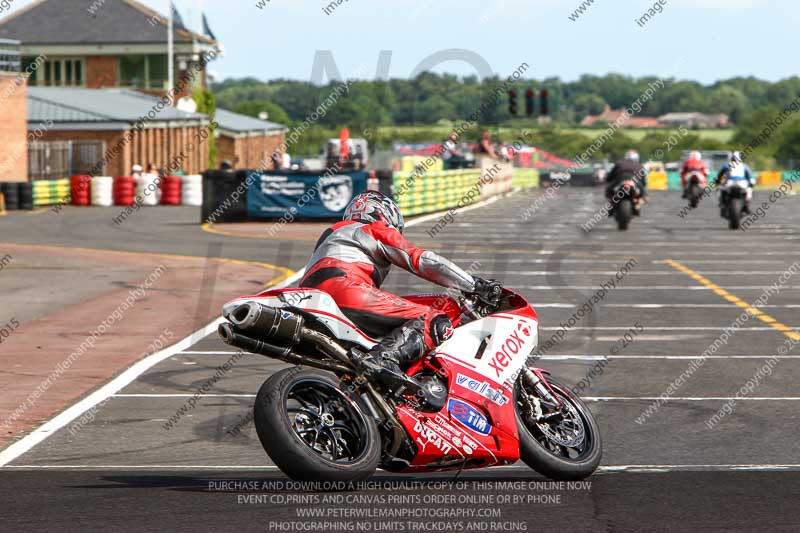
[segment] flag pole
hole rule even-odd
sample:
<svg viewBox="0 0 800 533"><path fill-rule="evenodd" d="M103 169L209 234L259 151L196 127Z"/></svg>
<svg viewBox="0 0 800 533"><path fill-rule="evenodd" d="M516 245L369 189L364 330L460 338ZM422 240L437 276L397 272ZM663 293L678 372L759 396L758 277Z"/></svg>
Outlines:
<svg viewBox="0 0 800 533"><path fill-rule="evenodd" d="M172 3L170 0L168 2L168 11L169 15L168 20L168 89L169 91L168 96L170 104L174 105L173 97L174 81L174 23Z"/></svg>

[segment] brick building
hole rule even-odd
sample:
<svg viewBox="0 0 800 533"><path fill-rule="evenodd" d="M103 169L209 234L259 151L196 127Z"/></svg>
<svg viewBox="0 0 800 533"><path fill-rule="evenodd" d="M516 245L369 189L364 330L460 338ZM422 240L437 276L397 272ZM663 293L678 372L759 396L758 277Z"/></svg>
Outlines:
<svg viewBox="0 0 800 533"><path fill-rule="evenodd" d="M20 74L20 61L19 42L7 40L0 40L0 148L0 181L11 182L27 181L28 171L27 145L26 96L27 87L25 78Z"/></svg>
<svg viewBox="0 0 800 533"><path fill-rule="evenodd" d="M167 47L168 21L164 16L133 0L105 0L101 3L96 0L38 0L0 20L0 38L20 40L22 44L22 68L31 72L28 85L42 87L128 88L164 95L168 89L168 62ZM175 64L175 80L191 72L193 83L179 97L190 93L192 88L206 86L206 72L204 58L215 58L219 51L218 42L209 34L203 35L187 30L178 17L174 22ZM40 62L37 68L28 68Z"/></svg>
<svg viewBox="0 0 800 533"><path fill-rule="evenodd" d="M181 111L168 105L166 99L124 89L103 89L30 87L28 98L28 132L38 132L36 142L69 141L76 144L87 141L94 150L84 159L82 168L73 168L65 173L86 173L94 175L129 176L132 165L153 163L172 172L182 170L188 174L197 174L207 169L209 153L208 134L209 118L203 114Z"/></svg>
<svg viewBox="0 0 800 533"><path fill-rule="evenodd" d="M216 143L218 161L229 160L235 168L246 169L255 169L264 168L271 169L271 156L285 140L286 128L281 125L224 110L219 108L214 118L218 124Z"/></svg>

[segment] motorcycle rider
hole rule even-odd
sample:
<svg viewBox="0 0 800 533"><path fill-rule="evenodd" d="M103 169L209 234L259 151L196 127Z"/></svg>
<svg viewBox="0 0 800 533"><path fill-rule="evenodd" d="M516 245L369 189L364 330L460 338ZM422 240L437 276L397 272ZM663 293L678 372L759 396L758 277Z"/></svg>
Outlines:
<svg viewBox="0 0 800 533"><path fill-rule="evenodd" d="M681 180L683 192L682 198L686 198L687 180L688 176L694 172L698 172L702 174L704 178L708 178L708 171L702 159L702 154L698 151L692 151L689 156L689 157L683 164L681 170Z"/></svg>
<svg viewBox="0 0 800 533"><path fill-rule="evenodd" d="M346 208L343 220L326 229L318 241L299 287L319 289L329 294L347 317L368 335L385 337L367 353L362 363L387 385L396 386L414 384L400 367L419 359L452 335L453 325L447 314L442 310L422 305L381 290L381 285L394 264L422 278L442 286L473 294L489 302L501 291L499 283L472 276L448 260L431 251L420 249L403 238L404 220L396 201L376 191L367 191L356 196Z"/></svg>
<svg viewBox="0 0 800 533"><path fill-rule="evenodd" d="M606 179L607 185L605 191L606 196L610 201L613 197L615 188L618 184L626 179L633 179L638 186L641 192L641 201L646 203L647 195L647 172L644 166L640 162L639 154L634 150L628 150L624 155L623 160L617 162L609 173ZM639 206L634 206L638 209Z"/></svg>
<svg viewBox="0 0 800 533"><path fill-rule="evenodd" d="M715 186L719 186L724 177L726 181L721 185L719 201L720 208L724 208L727 199L726 194L727 190L735 183L747 183L747 189L745 203L743 210L744 214L750 214L750 202L752 198L753 190L753 181L751 172L748 166L744 163L742 153L738 151L733 151L728 162L720 170L714 181Z"/></svg>

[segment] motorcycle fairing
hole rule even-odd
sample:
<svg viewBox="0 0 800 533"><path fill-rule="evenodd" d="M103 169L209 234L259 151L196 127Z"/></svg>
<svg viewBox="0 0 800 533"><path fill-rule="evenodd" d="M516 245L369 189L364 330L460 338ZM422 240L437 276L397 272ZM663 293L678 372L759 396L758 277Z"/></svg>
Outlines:
<svg viewBox="0 0 800 533"><path fill-rule="evenodd" d="M443 409L433 414L419 411L409 406L398 407L398 418L416 445L418 451L405 472L441 470L457 468L477 468L502 464L512 464L519 459L519 438L513 394L513 383L536 345L538 337L538 318L526 301L523 306L511 312L499 313L458 327L453 336L436 350L433 356L443 368L448 380L448 401ZM501 353L507 366L500 365Z"/></svg>

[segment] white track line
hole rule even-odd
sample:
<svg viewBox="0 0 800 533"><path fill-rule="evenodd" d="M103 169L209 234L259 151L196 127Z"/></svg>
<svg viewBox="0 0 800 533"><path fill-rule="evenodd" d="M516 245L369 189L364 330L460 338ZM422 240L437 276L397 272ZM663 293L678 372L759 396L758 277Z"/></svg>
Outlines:
<svg viewBox="0 0 800 533"><path fill-rule="evenodd" d="M217 327L224 319L219 317L204 327L173 345L159 352L153 354L137 362L108 383L86 397L49 420L23 438L9 446L0 452L0 468L29 451L48 437L97 405L105 401L130 384L149 369L190 347L203 338L216 331ZM274 288L285 287L297 281L304 274L304 268L296 273Z"/></svg>
<svg viewBox="0 0 800 533"><path fill-rule="evenodd" d="M134 381L142 374L154 366L192 346L200 340L214 332L224 319L220 317L209 324L175 344L161 351L151 355L133 365L102 387L49 420L18 441L12 444L0 452L0 467L4 467L10 462L16 459L89 410L112 396ZM283 288L289 286L301 278L305 272L304 268L273 288ZM405 226L412 226L435 218L442 213L435 213L409 221ZM464 211L478 208L498 200L500 195L491 199L462 209Z"/></svg>

